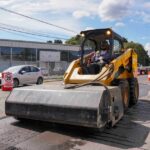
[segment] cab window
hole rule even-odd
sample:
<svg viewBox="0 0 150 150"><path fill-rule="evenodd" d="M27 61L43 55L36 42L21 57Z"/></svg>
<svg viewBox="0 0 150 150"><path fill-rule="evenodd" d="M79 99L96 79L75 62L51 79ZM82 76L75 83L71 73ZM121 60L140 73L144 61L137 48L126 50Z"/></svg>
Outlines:
<svg viewBox="0 0 150 150"><path fill-rule="evenodd" d="M88 54L96 50L96 45L94 41L90 40L87 39L84 44L84 49L83 47L84 51L84 55L87 54Z"/></svg>
<svg viewBox="0 0 150 150"><path fill-rule="evenodd" d="M120 54L121 52L122 47L121 43L117 40L114 40L113 51L114 54Z"/></svg>

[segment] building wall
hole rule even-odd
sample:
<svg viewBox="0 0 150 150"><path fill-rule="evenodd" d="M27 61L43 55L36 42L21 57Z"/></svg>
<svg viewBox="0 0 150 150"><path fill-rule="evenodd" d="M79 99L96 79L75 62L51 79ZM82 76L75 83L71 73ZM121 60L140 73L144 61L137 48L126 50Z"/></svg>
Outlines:
<svg viewBox="0 0 150 150"><path fill-rule="evenodd" d="M11 66L22 65L27 64L31 64L39 67L44 68L47 70L49 75L53 75L57 74L60 75L64 74L65 71L69 65L71 61L78 58L78 53L79 47L71 46L55 45L40 43L34 42L36 43L28 42L22 42L16 41L18 42L12 41L10 41L0 40L0 72L1 72ZM60 61L54 61L56 62L49 60L44 61L40 61L40 51L55 51L60 52Z"/></svg>
<svg viewBox="0 0 150 150"><path fill-rule="evenodd" d="M8 60L0 58L0 72L1 72L7 68L10 67L10 60Z"/></svg>

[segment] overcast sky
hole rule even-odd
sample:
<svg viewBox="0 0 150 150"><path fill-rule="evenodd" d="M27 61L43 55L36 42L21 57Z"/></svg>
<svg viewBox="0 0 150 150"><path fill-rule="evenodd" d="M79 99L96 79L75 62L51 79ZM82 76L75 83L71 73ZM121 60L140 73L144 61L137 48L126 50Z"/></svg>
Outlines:
<svg viewBox="0 0 150 150"><path fill-rule="evenodd" d="M103 28L110 27L120 34L125 37L130 41L140 42L148 50L150 55L150 0L25 0L0 0L0 7L6 8L10 10L14 11L36 18L52 23L59 26L73 30L78 34L81 30L90 29ZM23 40L42 41L46 41L52 38L38 37L34 36L25 34L17 33L4 29L4 27L16 29L20 28L30 32L45 34L54 37L58 37L66 39L76 34L54 27L43 24L36 21L21 17L22 16L15 15L0 9L0 28L0 39L14 39Z"/></svg>

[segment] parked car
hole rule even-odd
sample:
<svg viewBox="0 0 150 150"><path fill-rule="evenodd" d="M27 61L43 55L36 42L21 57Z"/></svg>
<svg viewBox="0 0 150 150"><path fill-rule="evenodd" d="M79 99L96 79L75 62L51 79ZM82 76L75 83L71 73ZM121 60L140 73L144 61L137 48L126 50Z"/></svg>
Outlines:
<svg viewBox="0 0 150 150"><path fill-rule="evenodd" d="M30 65L21 65L17 66L14 66L7 69L2 72L11 72L13 75L13 81L14 85L12 86L17 87L20 85L31 84L37 83L35 84L42 84L43 82L43 76L41 70L37 67ZM0 74L0 76L0 82L1 84L1 80L2 78Z"/></svg>

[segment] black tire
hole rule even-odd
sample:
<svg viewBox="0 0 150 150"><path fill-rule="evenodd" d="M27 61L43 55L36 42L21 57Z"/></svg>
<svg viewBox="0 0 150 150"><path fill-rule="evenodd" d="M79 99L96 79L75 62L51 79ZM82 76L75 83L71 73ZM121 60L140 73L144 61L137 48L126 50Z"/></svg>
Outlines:
<svg viewBox="0 0 150 150"><path fill-rule="evenodd" d="M129 106L130 95L130 91L129 82L126 80L120 80L119 82L119 86L121 90L122 98L123 102L124 112L126 112Z"/></svg>
<svg viewBox="0 0 150 150"><path fill-rule="evenodd" d="M15 119L22 123L25 123L30 121L30 120L26 118L14 117Z"/></svg>
<svg viewBox="0 0 150 150"><path fill-rule="evenodd" d="M37 79L37 83L35 84L41 85L39 84L43 84L43 79L44 78L40 77Z"/></svg>
<svg viewBox="0 0 150 150"><path fill-rule="evenodd" d="M24 118L14 117L16 120L20 121L24 121L25 119Z"/></svg>
<svg viewBox="0 0 150 150"><path fill-rule="evenodd" d="M19 80L16 78L14 78L13 81L13 87L15 88L19 86Z"/></svg>
<svg viewBox="0 0 150 150"><path fill-rule="evenodd" d="M129 79L130 91L130 104L129 102L130 106L131 106L135 105L138 101L139 93L139 86L137 78L131 78Z"/></svg>

